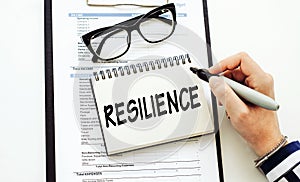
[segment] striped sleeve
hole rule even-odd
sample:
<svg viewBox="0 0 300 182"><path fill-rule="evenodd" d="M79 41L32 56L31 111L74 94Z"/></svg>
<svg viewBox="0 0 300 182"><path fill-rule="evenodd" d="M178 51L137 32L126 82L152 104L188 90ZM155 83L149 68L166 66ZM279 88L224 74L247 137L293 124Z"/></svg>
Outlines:
<svg viewBox="0 0 300 182"><path fill-rule="evenodd" d="M260 166L260 170L264 173L269 181L274 182L272 181L279 182L300 182L300 145L299 141L295 141L288 144L279 150L275 153L267 160Z"/></svg>

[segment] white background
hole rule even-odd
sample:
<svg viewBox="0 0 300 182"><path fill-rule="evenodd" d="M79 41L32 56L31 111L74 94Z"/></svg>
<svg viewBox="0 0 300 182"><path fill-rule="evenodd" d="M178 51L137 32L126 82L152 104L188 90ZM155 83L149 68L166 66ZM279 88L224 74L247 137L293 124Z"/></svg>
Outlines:
<svg viewBox="0 0 300 182"><path fill-rule="evenodd" d="M299 105L300 101L300 80L299 76L300 68L300 12L299 10L300 4L299 0L232 0L208 0L208 7L210 23L210 31L213 53L219 60L242 51L246 52L266 71L273 75L275 82L276 101L280 104L280 108L278 112L282 133L289 136L290 140L296 139L300 139ZM232 128L229 122L225 119L222 124L221 134L225 181L267 181L254 167L253 161L256 157L247 145L237 134Z"/></svg>
<svg viewBox="0 0 300 182"><path fill-rule="evenodd" d="M1 25L0 34L0 81L1 85L0 104L0 173L1 181L10 182L22 181L35 182L45 181L45 170L44 93L44 49L43 34L44 30L43 23L44 16L43 11L43 0L32 0L20 1L2 1L0 8L0 21ZM300 90L298 74L300 63L300 13L299 9L300 4L299 0L247 0L208 0L212 47L215 57L221 59L241 51L249 53L265 70L273 75L275 80L276 98L281 107L278 112L282 131L292 139L299 139L299 120L298 116L300 100L299 96ZM266 181L253 166L252 160L256 157L242 140L233 130L228 121L224 119L221 132L223 153L223 159L226 181Z"/></svg>
<svg viewBox="0 0 300 182"><path fill-rule="evenodd" d="M1 1L0 12L0 80L1 87L0 96L0 181L7 182L42 182L45 178L45 162L44 101L44 64L43 21L44 17L43 12L43 0L7 1Z"/></svg>

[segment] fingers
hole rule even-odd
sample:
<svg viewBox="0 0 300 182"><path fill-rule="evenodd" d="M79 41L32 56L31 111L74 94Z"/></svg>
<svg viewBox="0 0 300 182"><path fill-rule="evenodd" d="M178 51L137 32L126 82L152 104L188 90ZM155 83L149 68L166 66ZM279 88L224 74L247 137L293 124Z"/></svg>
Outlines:
<svg viewBox="0 0 300 182"><path fill-rule="evenodd" d="M266 73L258 77L254 75L250 76L245 79L245 84L251 88L268 96L274 99L275 98L274 89L274 82L273 78L270 74Z"/></svg>
<svg viewBox="0 0 300 182"><path fill-rule="evenodd" d="M209 80L209 84L212 90L212 91L220 103L225 106L226 110L227 111L229 116L235 118L233 117L238 117L238 114L243 113L245 113L248 109L247 105L238 97L230 87L226 84L222 78L213 76Z"/></svg>
<svg viewBox="0 0 300 182"><path fill-rule="evenodd" d="M240 69L241 68L236 68L238 69L231 70L227 70L221 74L226 77L234 80L240 83L244 84L245 82L246 76L244 75Z"/></svg>
<svg viewBox="0 0 300 182"><path fill-rule="evenodd" d="M227 70L233 70L239 68L245 76L250 76L251 74L260 75L265 72L260 68L260 66L255 63L246 53L241 53L234 55L225 59L221 61L217 64L210 68L209 71L214 74L217 74L223 72Z"/></svg>

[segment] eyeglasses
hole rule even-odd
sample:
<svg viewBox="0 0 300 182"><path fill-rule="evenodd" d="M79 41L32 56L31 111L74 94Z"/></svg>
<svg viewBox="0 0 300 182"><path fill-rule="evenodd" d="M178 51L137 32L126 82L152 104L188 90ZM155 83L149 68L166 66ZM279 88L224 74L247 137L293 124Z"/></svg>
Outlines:
<svg viewBox="0 0 300 182"><path fill-rule="evenodd" d="M136 17L112 26L97 29L86 34L82 36L82 40L89 50L93 55L92 60L94 62L98 62L98 60L105 61L109 61L118 58L122 56L128 51L131 44L131 35L132 31L136 30L142 38L146 41L150 43L157 43L162 41L170 37L173 33L175 29L176 23L176 14L175 5L171 3L159 7L154 9L146 14L140 15Z"/></svg>

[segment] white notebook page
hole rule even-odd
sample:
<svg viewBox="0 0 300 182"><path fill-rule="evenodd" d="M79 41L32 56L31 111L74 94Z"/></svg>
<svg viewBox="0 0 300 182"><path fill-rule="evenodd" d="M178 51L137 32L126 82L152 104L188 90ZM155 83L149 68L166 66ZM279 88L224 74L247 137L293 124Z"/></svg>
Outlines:
<svg viewBox="0 0 300 182"><path fill-rule="evenodd" d="M129 68L129 75L124 67L121 67L122 71L116 67L117 72L105 68L91 78L91 82L99 116L104 139L105 139L106 149L108 154L113 154L140 148L205 134L212 133L214 129L213 123L211 119L207 103L211 98L205 98L204 87L208 93L209 89L203 86L203 81L199 79L190 71L190 67L198 66L187 55L184 55L161 59L145 62L137 60L129 62L126 66Z"/></svg>

